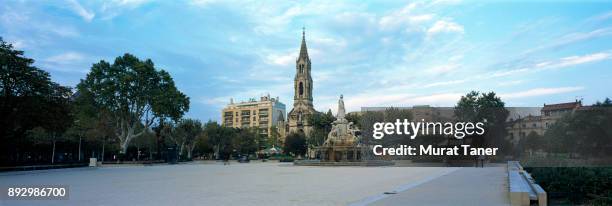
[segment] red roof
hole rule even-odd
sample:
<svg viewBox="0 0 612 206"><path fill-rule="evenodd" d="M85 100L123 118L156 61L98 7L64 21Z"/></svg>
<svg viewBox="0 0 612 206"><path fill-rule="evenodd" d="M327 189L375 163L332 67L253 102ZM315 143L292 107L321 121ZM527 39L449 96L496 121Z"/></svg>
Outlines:
<svg viewBox="0 0 612 206"><path fill-rule="evenodd" d="M577 102L562 103L558 104L554 104L546 105L546 103L542 109L542 111L562 110L567 110L574 109L582 106L580 101L575 101Z"/></svg>

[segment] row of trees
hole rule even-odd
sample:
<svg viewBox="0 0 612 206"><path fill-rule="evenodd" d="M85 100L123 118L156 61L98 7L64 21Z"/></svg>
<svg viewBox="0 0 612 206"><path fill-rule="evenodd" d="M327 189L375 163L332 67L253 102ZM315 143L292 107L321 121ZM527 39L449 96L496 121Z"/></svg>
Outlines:
<svg viewBox="0 0 612 206"><path fill-rule="evenodd" d="M41 164L83 161L88 157L120 159L164 159L168 147L175 147L179 155L187 159L204 155L212 156L222 153L234 153L251 154L260 149L279 144L279 135L274 131L273 138L269 139L254 129L236 129L223 127L215 122L209 122L202 124L199 120L182 118L189 109L189 98L177 89L171 76L167 71L157 68L150 59L142 60L130 54L118 57L111 63L103 60L93 64L90 71L75 88L66 87L52 81L48 73L34 66L34 60L24 56L24 52L17 50L0 38L0 125L0 165Z"/></svg>
<svg viewBox="0 0 612 206"><path fill-rule="evenodd" d="M72 93L70 88L52 82L48 73L33 66L34 60L24 57L23 52L13 49L12 45L6 43L0 37L0 126L0 154L0 164L4 164L32 159L39 159L37 151L41 146L35 143L48 142L55 148L58 140L72 123L70 99ZM25 136L31 136L33 139L26 139ZM37 135L44 132L46 135Z"/></svg>

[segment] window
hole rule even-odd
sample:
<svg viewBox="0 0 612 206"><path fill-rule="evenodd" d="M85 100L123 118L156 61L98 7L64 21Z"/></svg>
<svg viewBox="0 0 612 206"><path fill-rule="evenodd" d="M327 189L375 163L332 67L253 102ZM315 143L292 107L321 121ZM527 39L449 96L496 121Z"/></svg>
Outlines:
<svg viewBox="0 0 612 206"><path fill-rule="evenodd" d="M299 94L300 96L303 95L303 84L301 81L299 84Z"/></svg>

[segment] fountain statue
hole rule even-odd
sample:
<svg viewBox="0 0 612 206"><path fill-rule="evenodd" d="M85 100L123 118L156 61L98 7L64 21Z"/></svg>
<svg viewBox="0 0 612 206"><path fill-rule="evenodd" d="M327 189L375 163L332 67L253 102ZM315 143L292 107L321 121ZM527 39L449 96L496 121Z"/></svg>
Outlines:
<svg viewBox="0 0 612 206"><path fill-rule="evenodd" d="M356 134L359 130L354 125L345 118L346 112L344 105L343 96L341 95L338 101L338 111L336 116L336 120L332 123L332 128L327 137L323 145L317 148L317 152L322 162L323 161L359 161L361 157L361 147L358 143L358 138Z"/></svg>
<svg viewBox="0 0 612 206"><path fill-rule="evenodd" d="M323 146L353 146L357 144L357 136L354 134L358 131L353 125L353 123L345 119L345 111L343 97L341 94L338 104L338 111L336 116L336 120L332 124L332 128L328 135L328 136Z"/></svg>
<svg viewBox="0 0 612 206"><path fill-rule="evenodd" d="M393 165L394 162L384 160L364 159L365 153L372 148L371 146L363 145L360 141L359 129L351 122L346 119L346 111L344 105L343 96L341 95L338 101L338 111L336 115L336 120L332 124L332 128L323 144L314 148L316 158L312 160L301 160L293 162L295 165L310 166L386 166Z"/></svg>

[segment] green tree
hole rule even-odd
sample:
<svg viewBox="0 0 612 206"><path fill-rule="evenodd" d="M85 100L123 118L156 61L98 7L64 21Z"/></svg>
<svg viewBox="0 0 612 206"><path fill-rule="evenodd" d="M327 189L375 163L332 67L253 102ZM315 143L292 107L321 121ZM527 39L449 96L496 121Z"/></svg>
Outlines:
<svg viewBox="0 0 612 206"><path fill-rule="evenodd" d="M279 143L280 137L281 139L280 134L277 126L272 126L271 129L271 134L269 139L268 140L268 147L276 147L280 146Z"/></svg>
<svg viewBox="0 0 612 206"><path fill-rule="evenodd" d="M192 159L192 153L194 149L198 139L196 138L201 134L203 130L201 122L199 120L191 119L184 119L179 122L176 129L178 130L175 138L179 146L180 144L179 154L182 156L186 148L187 155L187 159Z"/></svg>
<svg viewBox="0 0 612 206"><path fill-rule="evenodd" d="M56 142L61 141L65 140L63 136L52 131L49 131L41 127L36 127L26 132L27 137L28 137L36 144L51 144L52 146L51 160L51 164L55 164Z"/></svg>
<svg viewBox="0 0 612 206"><path fill-rule="evenodd" d="M168 72L163 70L157 71L152 61L148 59L143 61L130 54L126 54L116 58L113 65L103 60L93 65L86 78L79 83L78 91L91 93L96 104L110 113L114 122L115 135L119 140L121 154L125 154L130 141L146 132L156 120L171 119L177 122L189 108L189 98L178 90Z"/></svg>
<svg viewBox="0 0 612 206"><path fill-rule="evenodd" d="M148 154L148 158L146 158L150 160L154 158L152 152L154 148L156 145L156 137L154 132L152 131L147 131L142 135L136 138L132 141L132 145L136 146L137 156L137 160L140 161L140 157ZM146 150L147 154L144 154Z"/></svg>
<svg viewBox="0 0 612 206"><path fill-rule="evenodd" d="M505 104L494 92L484 93L473 91L463 96L462 96L455 107L454 112L458 121L475 123L480 122L484 122L485 131L485 135L469 135L463 140L471 139L471 145L476 146L495 146L500 148L500 152L511 152L508 151L510 143L505 138L507 135L506 122L509 112L505 107Z"/></svg>
<svg viewBox="0 0 612 206"><path fill-rule="evenodd" d="M257 147L257 143L256 139L257 137L257 133L255 128L241 128L237 130L237 135L233 140L233 148L238 152L241 154L252 154L258 149Z"/></svg>
<svg viewBox="0 0 612 206"><path fill-rule="evenodd" d="M0 126L0 155L0 164L11 164L17 162L22 161L21 157L28 156L22 154L33 149L29 143L26 133L35 128L39 127L56 136L61 136L73 120L70 114L70 106L69 102L71 94L70 88L61 86L56 83L51 81L48 73L33 66L34 60L29 58L25 57L23 51L15 50L12 45L5 42L0 37Z"/></svg>
<svg viewBox="0 0 612 206"><path fill-rule="evenodd" d="M345 118L350 122L353 122L356 127L360 129L362 128L362 117L360 113L348 113Z"/></svg>
<svg viewBox="0 0 612 206"><path fill-rule="evenodd" d="M307 140L308 146L319 146L323 144L326 139L328 134L331 130L332 126L332 122L336 120L330 109L327 113L320 113L318 112L310 116L308 121L312 124L313 128L309 137Z"/></svg>
<svg viewBox="0 0 612 206"><path fill-rule="evenodd" d="M588 157L592 157L603 158L612 154L609 149L612 147L612 109L610 109L610 100L606 99L603 103L599 102L592 106L582 110L578 110L572 113L567 114L557 121L548 129L544 135L547 147L547 151L557 153L569 153L571 157L577 154Z"/></svg>
<svg viewBox="0 0 612 206"><path fill-rule="evenodd" d="M543 149L544 140L543 136L539 135L535 131L531 131L528 135L520 139L518 145L519 152L535 151L536 150Z"/></svg>
<svg viewBox="0 0 612 206"><path fill-rule="evenodd" d="M214 153L214 147L211 143L210 138L208 135L208 133L204 131L206 129L203 129L203 130L197 138L195 145L194 154L197 155L204 155Z"/></svg>
<svg viewBox="0 0 612 206"><path fill-rule="evenodd" d="M300 155L304 155L306 152L307 148L305 135L302 133L299 132L295 133L290 133L286 138L284 148L284 152L287 154Z"/></svg>
<svg viewBox="0 0 612 206"><path fill-rule="evenodd" d="M223 142L222 143L223 133L223 129L217 122L213 121L209 121L204 125L204 129L203 131L204 135L208 141L208 144L211 145L214 152L216 158L219 158L220 152L221 147Z"/></svg>

